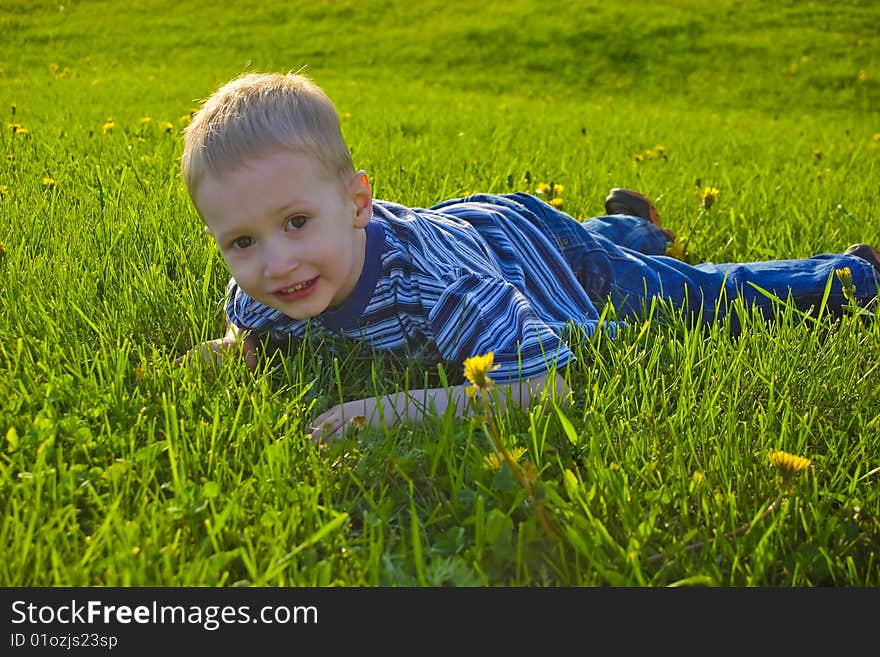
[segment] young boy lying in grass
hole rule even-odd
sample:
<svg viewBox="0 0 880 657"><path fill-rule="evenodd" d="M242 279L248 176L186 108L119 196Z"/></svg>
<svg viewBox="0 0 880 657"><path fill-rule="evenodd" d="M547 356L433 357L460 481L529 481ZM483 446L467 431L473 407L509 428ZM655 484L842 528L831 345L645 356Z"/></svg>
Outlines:
<svg viewBox="0 0 880 657"><path fill-rule="evenodd" d="M374 199L366 172L355 170L333 104L323 91L303 75L247 74L227 83L208 98L187 129L181 171L191 198L232 273L226 303L228 334L191 350L211 360L238 345L252 367L260 340L266 336L343 336L381 350L430 352L439 359L456 362L491 351L494 355L493 379L500 388L499 399L525 405L547 388L564 394L566 384L558 372L575 358L565 343L570 329L594 333L600 325L600 308L611 302L618 319L637 317L653 296L664 300L697 322L723 321L734 298L771 317L775 301L766 292L804 309L820 304L830 279L829 307L838 309L847 302L835 270L849 267L859 303L867 303L878 294L880 255L867 245L855 245L842 254L823 254L804 259L745 263L691 265L664 255L671 233L662 229L651 202L632 191L615 189L605 202L609 214L582 223L529 194L475 195L420 209ZM452 404L460 416L467 406L464 385L347 401L325 412L314 422L314 439L341 434L347 421L361 415L371 424L421 421L428 412L442 413ZM604 322L601 329L614 334L619 324Z"/></svg>

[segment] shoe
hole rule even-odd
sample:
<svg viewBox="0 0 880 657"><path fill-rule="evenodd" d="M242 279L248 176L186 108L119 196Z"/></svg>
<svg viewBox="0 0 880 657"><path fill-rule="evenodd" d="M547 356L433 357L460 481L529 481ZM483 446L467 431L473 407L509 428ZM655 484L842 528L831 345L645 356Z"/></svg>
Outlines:
<svg viewBox="0 0 880 657"><path fill-rule="evenodd" d="M647 197L632 190L621 188L612 188L605 200L605 210L610 216L615 214L639 217L649 220L656 225L661 227L662 232L672 241L676 240L673 231L662 228L658 211Z"/></svg>
<svg viewBox="0 0 880 657"><path fill-rule="evenodd" d="M866 244L859 243L851 246L844 251L844 255L854 255L863 259L870 263L879 274L880 272L880 252L876 249Z"/></svg>

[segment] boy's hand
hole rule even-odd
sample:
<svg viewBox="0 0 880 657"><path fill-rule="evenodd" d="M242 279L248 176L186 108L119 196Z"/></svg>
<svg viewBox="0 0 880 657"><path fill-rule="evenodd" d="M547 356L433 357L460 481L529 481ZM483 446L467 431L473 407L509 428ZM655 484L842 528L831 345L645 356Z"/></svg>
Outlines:
<svg viewBox="0 0 880 657"><path fill-rule="evenodd" d="M192 365L193 360L200 360L218 367L222 365L224 358L237 355L238 343L242 343L242 352L247 366L251 369L256 369L259 340L252 334L230 327L225 336L197 345L175 360L177 365Z"/></svg>
<svg viewBox="0 0 880 657"><path fill-rule="evenodd" d="M379 414L377 410L377 398L372 398L356 400L335 406L321 414L315 421L312 427L311 438L314 443L319 444L343 438L348 428L353 426L358 429L366 427L368 424L375 427L379 425Z"/></svg>

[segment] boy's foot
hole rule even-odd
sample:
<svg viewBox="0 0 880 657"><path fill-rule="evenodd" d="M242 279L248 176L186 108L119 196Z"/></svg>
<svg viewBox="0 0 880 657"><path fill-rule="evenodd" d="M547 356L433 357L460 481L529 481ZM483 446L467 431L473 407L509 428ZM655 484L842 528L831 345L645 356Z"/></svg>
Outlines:
<svg viewBox="0 0 880 657"><path fill-rule="evenodd" d="M880 274L880 252L876 249L866 244L859 243L851 246L844 251L844 255L854 255L868 261Z"/></svg>
<svg viewBox="0 0 880 657"><path fill-rule="evenodd" d="M662 228L658 211L647 197L632 190L621 188L612 188L605 200L605 211L610 215L616 214L639 217L649 220L656 225L661 227L662 232L672 241L676 240L673 231Z"/></svg>

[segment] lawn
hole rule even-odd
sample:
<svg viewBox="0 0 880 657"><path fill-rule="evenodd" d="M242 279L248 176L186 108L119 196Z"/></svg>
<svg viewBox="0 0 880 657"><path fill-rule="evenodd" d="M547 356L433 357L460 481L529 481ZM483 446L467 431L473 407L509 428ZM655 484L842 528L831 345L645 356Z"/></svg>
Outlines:
<svg viewBox="0 0 880 657"><path fill-rule="evenodd" d="M336 104L357 167L368 171L376 197L421 207L471 192L537 191L540 184L562 185L563 210L582 220L603 213L602 202L610 187L637 188L655 201L666 226L688 239L685 259L721 262L803 257L880 239L880 6L871 2L670 1L541 3L344 1L216 3L159 0L42 2L5 0L0 11L0 103L3 161L0 186L0 586L669 586L870 587L880 585L880 323L854 308L835 318L821 306L804 315L780 303L777 321L764 324L741 307L742 335L690 329L661 308L616 339L576 339L570 406L551 399L495 417L499 439L518 467L500 462L484 414L358 432L323 451L307 440L311 419L344 398L462 381L462 364L393 360L344 345L318 344L248 369L241 363L184 369L173 360L199 341L221 335L227 270L191 205L179 175L182 130L210 91L243 71L302 70L325 88ZM783 475L770 457L779 450L810 461L805 471ZM528 488L516 479L518 468L532 474ZM707 211L706 188L719 190Z"/></svg>

